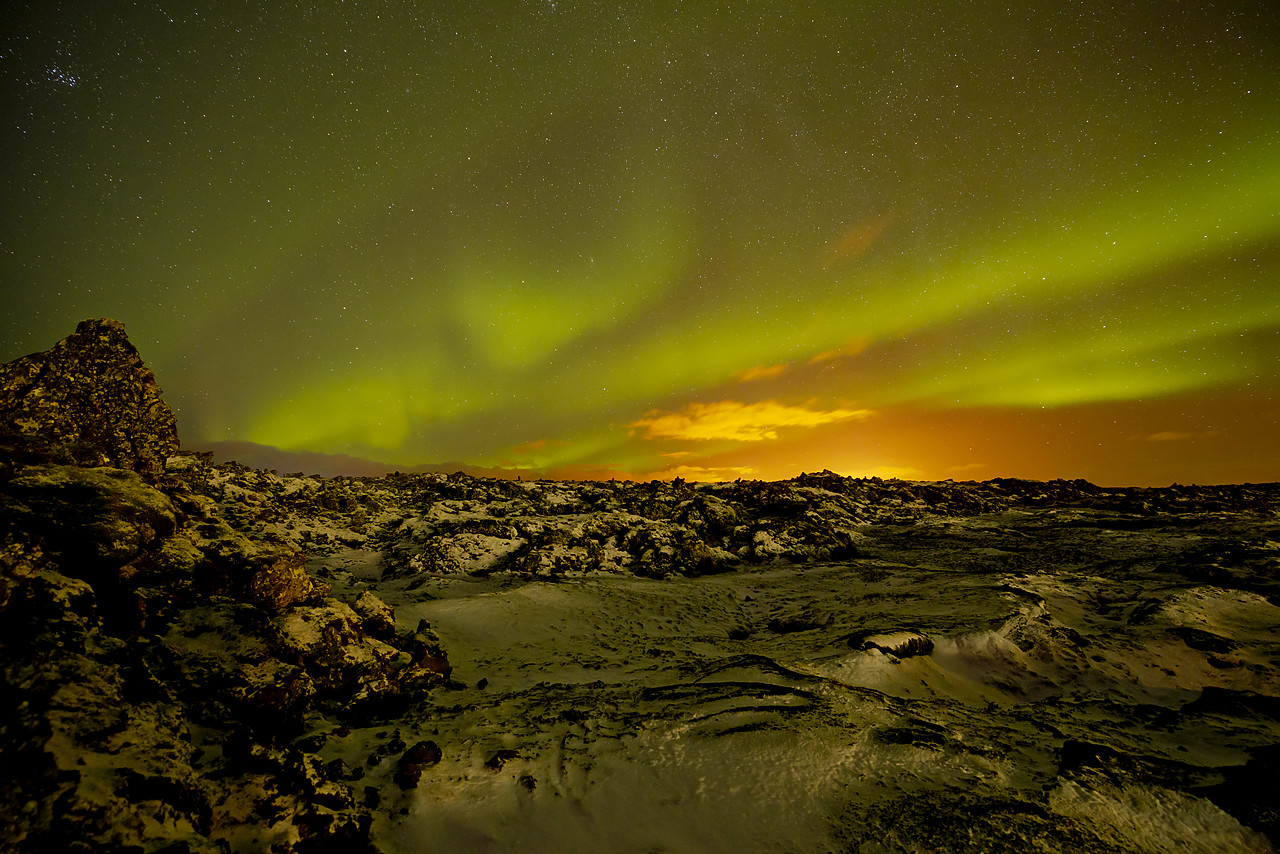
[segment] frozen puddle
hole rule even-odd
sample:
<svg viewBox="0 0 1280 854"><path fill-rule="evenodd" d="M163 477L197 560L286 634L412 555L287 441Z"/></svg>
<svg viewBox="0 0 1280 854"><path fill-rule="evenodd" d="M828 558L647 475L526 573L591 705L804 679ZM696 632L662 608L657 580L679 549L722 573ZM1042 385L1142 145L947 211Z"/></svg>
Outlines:
<svg viewBox="0 0 1280 854"><path fill-rule="evenodd" d="M403 581L376 587L406 626L428 619L450 653L454 684L394 723L403 742L436 741L444 759L425 770L419 788L402 791L391 782L397 754L366 769L365 783L381 793L376 839L387 850L409 852L688 852L936 850L929 834L973 840L972 851L1075 850L1086 844L1146 851L1268 850L1263 840L1209 800L1186 792L1223 782L1216 768L1245 762L1241 748L1280 741L1275 717L1194 705L1206 684L1230 692L1278 693L1275 606L1252 594L1201 587L1140 587L1113 579L985 575L863 561L856 564L758 569L693 579L596 576L553 582L437 577L411 591ZM1242 625L1230 666L1180 640L1175 627L1208 626L1221 637ZM387 725L340 739L353 760L396 736ZM1146 603L1143 620L1128 620L1115 600L1124 584L1129 598Z"/></svg>

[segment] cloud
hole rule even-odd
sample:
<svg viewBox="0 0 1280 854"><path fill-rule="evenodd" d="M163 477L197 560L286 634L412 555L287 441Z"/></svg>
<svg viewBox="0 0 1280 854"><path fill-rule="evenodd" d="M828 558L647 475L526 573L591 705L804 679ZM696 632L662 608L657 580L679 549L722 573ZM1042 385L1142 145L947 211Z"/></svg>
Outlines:
<svg viewBox="0 0 1280 854"><path fill-rule="evenodd" d="M777 438L778 429L790 427L810 428L841 421L865 419L872 414L871 410L863 409L816 410L800 406L789 406L773 400L750 404L734 401L723 401L709 404L691 404L679 413L653 412L629 426L645 429L644 439L724 440L754 442Z"/></svg>
<svg viewBox="0 0 1280 854"><path fill-rule="evenodd" d="M724 467L712 467L682 465L659 471L646 474L642 479L649 480L671 480L678 478L693 482L725 482L742 479L753 479L757 474L756 469L748 466Z"/></svg>
<svg viewBox="0 0 1280 854"><path fill-rule="evenodd" d="M568 441L549 439L545 438L528 442L511 448L509 452L519 455L539 453L557 447L566 447L572 445Z"/></svg>
<svg viewBox="0 0 1280 854"><path fill-rule="evenodd" d="M894 220L895 214L869 217L847 228L837 239L830 243L824 267L829 268L844 259L855 258L864 254Z"/></svg>
<svg viewBox="0 0 1280 854"><path fill-rule="evenodd" d="M868 339L860 336L849 340L843 346L818 353L808 361L813 364L839 357L855 356L866 350L870 343Z"/></svg>
<svg viewBox="0 0 1280 854"><path fill-rule="evenodd" d="M1190 438L1192 434L1170 431L1162 431L1147 435L1146 440L1155 442L1174 441Z"/></svg>
<svg viewBox="0 0 1280 854"><path fill-rule="evenodd" d="M947 472L953 474L963 474L990 468L987 463L977 462L972 462L967 464L951 466L946 469Z"/></svg>
<svg viewBox="0 0 1280 854"><path fill-rule="evenodd" d="M772 378L779 375L785 371L787 366L783 363L778 365L758 366L750 368L738 374L738 379L743 382Z"/></svg>

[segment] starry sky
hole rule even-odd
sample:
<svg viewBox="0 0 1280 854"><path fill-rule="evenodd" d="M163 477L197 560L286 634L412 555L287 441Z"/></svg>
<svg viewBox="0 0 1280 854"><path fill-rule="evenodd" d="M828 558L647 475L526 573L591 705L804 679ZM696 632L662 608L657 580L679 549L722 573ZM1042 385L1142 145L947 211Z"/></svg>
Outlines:
<svg viewBox="0 0 1280 854"><path fill-rule="evenodd" d="M1271 0L1012 3L838 2L183 2L9 2L0 43L4 215L0 224L0 361L48 348L87 316L121 319L177 410L183 445L283 470L360 473L419 467L527 477L777 479L808 471L914 479L1085 478L1104 485L1280 481L1280 8Z"/></svg>

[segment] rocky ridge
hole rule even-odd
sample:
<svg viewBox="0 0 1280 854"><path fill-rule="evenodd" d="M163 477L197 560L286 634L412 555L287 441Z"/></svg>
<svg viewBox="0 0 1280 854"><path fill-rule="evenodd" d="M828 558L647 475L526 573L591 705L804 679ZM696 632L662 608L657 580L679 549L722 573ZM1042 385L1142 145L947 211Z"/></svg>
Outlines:
<svg viewBox="0 0 1280 854"><path fill-rule="evenodd" d="M381 478L321 477L250 469L235 463L213 464L206 455L183 458L224 514L241 525L260 525L273 536L316 555L354 548L377 553L381 572L389 578L460 574L545 579L570 578L595 573L621 573L653 578L702 575L780 562L801 565L896 554L903 549L925 551L932 536L952 532L947 520L1015 518L1050 529L1071 541L1073 531L1094 527L1119 531L1177 527L1205 517L1275 519L1280 505L1280 484L1103 488L1082 480L1041 482L1004 478L981 482L920 482L845 477L826 471L775 482L739 481L733 483L512 481L455 474L394 474ZM1251 590L1280 603L1280 554L1264 535L1201 543L1169 559L1188 577L1212 577L1225 586ZM1071 564L1070 546L1056 555L1059 566ZM999 564L1005 568L1018 563L1016 547Z"/></svg>

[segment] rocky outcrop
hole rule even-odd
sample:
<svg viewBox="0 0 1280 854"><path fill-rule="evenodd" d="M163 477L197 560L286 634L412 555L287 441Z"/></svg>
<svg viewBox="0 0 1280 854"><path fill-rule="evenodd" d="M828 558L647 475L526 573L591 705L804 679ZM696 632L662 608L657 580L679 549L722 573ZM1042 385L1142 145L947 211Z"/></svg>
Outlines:
<svg viewBox="0 0 1280 854"><path fill-rule="evenodd" d="M22 467L0 487L0 655L4 665L0 722L3 767L22 771L0 781L0 810L19 819L0 828L0 846L12 851L156 849L180 841L189 851L266 850L265 838L303 851L338 843L366 851L372 817L345 774L330 775L311 752L310 733L398 714L418 695L445 682L448 660L429 626L400 627L392 609L368 590L351 604L334 598L305 571L304 555L286 544L252 539L226 523L213 505L175 481L158 489L124 469L39 465Z"/></svg>
<svg viewBox="0 0 1280 854"><path fill-rule="evenodd" d="M163 472L166 459L179 448L175 414L161 398L161 390L119 321L102 319L82 321L73 334L42 353L30 355L0 367L0 443L18 458L50 460L87 466L108 466L136 471L153 484Z"/></svg>
<svg viewBox="0 0 1280 854"><path fill-rule="evenodd" d="M1131 531L1205 513L1243 513L1274 519L1280 506L1280 483L1209 487L1101 488L1084 481L913 482L843 477L826 471L779 482L675 483L505 481L459 474L392 475L385 478L317 478L258 471L227 463L208 470L205 491L228 518L264 525L284 540L317 553L343 548L378 549L389 577L438 574L509 575L555 579L590 572L621 572L656 578L708 574L751 565L785 563L804 565L869 557L900 530L911 532L904 542L923 548L946 531L946 520L1007 514L1036 514L1048 528L1064 532L1079 524ZM1230 575L1233 563L1252 567L1256 557L1224 554L1186 565L1187 574ZM966 560L989 566L1020 563L1016 548L994 550L977 542ZM1247 583L1271 595L1269 583L1253 572Z"/></svg>
<svg viewBox="0 0 1280 854"><path fill-rule="evenodd" d="M85 851L368 850L372 814L346 770L322 766L314 751L336 729L392 714L448 677L448 661L429 625L400 626L392 609L370 591L344 602L307 571L307 553L227 513L207 493L207 458L171 457L179 450L173 416L118 322L89 321L47 353L26 357L0 370L0 642L0 843L6 852Z"/></svg>
<svg viewBox="0 0 1280 854"><path fill-rule="evenodd" d="M916 656L927 655L932 652L934 645L932 640L919 632L907 630L903 631L868 635L850 639L850 645L863 650L877 650L882 653L900 659Z"/></svg>

